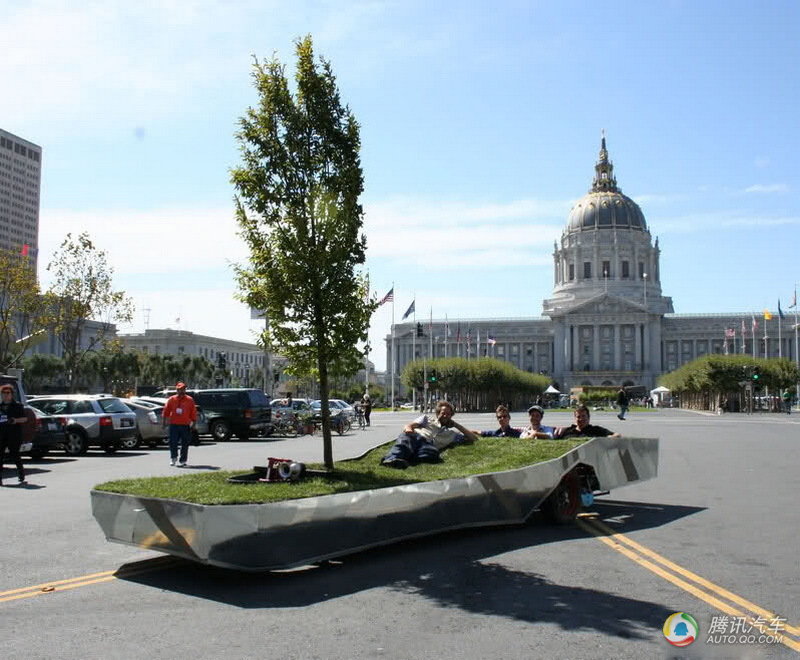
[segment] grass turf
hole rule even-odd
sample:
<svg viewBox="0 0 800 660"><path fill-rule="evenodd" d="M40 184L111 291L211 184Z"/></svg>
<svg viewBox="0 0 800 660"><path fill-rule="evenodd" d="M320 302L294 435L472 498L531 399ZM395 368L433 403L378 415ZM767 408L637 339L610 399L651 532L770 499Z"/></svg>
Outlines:
<svg viewBox="0 0 800 660"><path fill-rule="evenodd" d="M401 471L378 464L392 443L386 443L358 459L337 462L333 474L307 477L297 482L234 484L226 482L229 477L243 472L222 471L197 473L179 476L138 478L112 481L97 485L96 490L140 496L172 499L204 505L258 503L304 498L344 492L463 477L471 475L510 470L556 458L585 442L585 439L549 440L522 440L515 438L483 438L476 444L455 447L443 452L444 462L437 464L421 464ZM310 463L307 468L321 470L324 466Z"/></svg>

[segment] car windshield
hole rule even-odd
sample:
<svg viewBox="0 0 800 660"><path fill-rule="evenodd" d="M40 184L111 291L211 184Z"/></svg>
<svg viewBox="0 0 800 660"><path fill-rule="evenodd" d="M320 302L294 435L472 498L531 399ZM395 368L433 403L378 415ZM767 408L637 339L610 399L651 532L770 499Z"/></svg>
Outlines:
<svg viewBox="0 0 800 660"><path fill-rule="evenodd" d="M269 401L264 392L260 390L251 390L248 392L251 405L255 407L256 406L269 406Z"/></svg>
<svg viewBox="0 0 800 660"><path fill-rule="evenodd" d="M109 413L128 413L133 412L122 401L116 398L102 398L97 400L99 405L104 412Z"/></svg>

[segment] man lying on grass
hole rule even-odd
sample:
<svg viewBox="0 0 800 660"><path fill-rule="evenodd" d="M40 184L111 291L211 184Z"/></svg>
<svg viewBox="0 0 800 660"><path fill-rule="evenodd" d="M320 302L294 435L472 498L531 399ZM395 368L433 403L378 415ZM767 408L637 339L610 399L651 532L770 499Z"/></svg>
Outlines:
<svg viewBox="0 0 800 660"><path fill-rule="evenodd" d="M442 400L437 403L435 409L435 419L429 419L428 415L423 415L406 425L387 454L382 458L381 465L402 469L421 462L435 463L441 461L440 452L450 446L473 443L477 438L475 433L452 419L454 412L453 406L447 401Z"/></svg>

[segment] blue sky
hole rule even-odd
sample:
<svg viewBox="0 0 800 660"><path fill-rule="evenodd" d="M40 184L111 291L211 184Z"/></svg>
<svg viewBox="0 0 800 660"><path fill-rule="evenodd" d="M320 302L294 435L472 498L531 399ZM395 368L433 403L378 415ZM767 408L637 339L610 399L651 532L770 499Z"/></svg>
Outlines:
<svg viewBox="0 0 800 660"><path fill-rule="evenodd" d="M115 267L115 284L129 293L139 309L129 332L150 328L175 327L247 341L259 327L233 296L235 289L230 264L247 258L233 220L229 168L239 162L234 135L237 118L257 99L250 79L252 57L278 56L293 73L293 39L311 33L317 52L331 61L343 97L361 124L369 272L375 293L381 297L395 283L397 321L415 296L418 314L451 319L538 316L552 289L552 251L573 202L588 190L603 128L620 189L639 203L662 250L662 286L678 313L746 312L787 307L800 276L799 124L800 4L792 1L744 2L321 2L22 2L0 4L0 127L44 147L39 257L42 276L49 257L68 231L88 230ZM377 368L385 366L384 338L392 321L388 304L375 313L370 334Z"/></svg>

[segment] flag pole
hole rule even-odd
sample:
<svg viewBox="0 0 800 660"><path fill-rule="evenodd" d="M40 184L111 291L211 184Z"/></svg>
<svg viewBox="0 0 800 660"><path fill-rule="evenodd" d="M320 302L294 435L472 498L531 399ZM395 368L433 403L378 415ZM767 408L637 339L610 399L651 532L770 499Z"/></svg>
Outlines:
<svg viewBox="0 0 800 660"><path fill-rule="evenodd" d="M780 298L778 301L778 355L779 359L782 358L782 344L781 329L781 325L782 311L780 305Z"/></svg>
<svg viewBox="0 0 800 660"><path fill-rule="evenodd" d="M415 303L416 297L416 293L414 290L413 300L414 308L412 314L412 362L416 360L416 342L415 342L417 330L416 319ZM412 387L412 405L414 410L416 410L416 387Z"/></svg>
<svg viewBox="0 0 800 660"><path fill-rule="evenodd" d="M391 350L391 358L392 362L391 367L391 410L395 411L395 364L396 360L395 351L395 315L394 294L392 297L392 317ZM394 281L392 284L392 293L394 288Z"/></svg>

